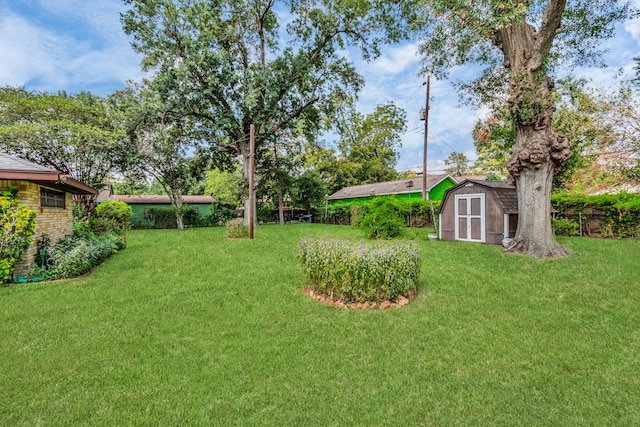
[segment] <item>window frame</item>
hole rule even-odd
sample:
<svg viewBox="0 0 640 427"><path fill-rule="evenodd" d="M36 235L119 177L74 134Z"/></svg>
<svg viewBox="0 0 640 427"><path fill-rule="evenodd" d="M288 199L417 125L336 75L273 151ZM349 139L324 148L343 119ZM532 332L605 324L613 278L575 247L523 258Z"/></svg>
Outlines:
<svg viewBox="0 0 640 427"><path fill-rule="evenodd" d="M46 187L40 186L40 207L48 209L57 209L66 210L66 193L62 191L52 189Z"/></svg>

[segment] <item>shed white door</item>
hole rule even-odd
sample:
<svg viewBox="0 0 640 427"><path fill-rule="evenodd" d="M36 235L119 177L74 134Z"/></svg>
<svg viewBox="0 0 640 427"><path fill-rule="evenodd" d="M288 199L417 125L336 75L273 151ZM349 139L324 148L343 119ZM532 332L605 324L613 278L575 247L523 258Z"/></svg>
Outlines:
<svg viewBox="0 0 640 427"><path fill-rule="evenodd" d="M455 240L471 241L485 243L485 194L465 194L465 195L455 195Z"/></svg>

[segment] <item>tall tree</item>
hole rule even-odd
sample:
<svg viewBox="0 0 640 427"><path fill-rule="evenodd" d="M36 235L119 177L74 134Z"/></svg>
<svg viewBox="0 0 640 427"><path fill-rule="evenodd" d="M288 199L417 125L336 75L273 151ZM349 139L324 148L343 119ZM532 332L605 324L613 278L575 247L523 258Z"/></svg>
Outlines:
<svg viewBox="0 0 640 427"><path fill-rule="evenodd" d="M597 48L598 42L611 36L614 31L614 24L634 14L628 2L577 0L533 0L529 1L507 0L423 0L425 21L415 23L417 28L423 23L424 35L422 51L425 55L425 71L444 76L448 67L480 61L489 65L481 80L471 85L481 101L489 103L506 101L515 126L516 140L507 167L516 184L519 209L517 232L508 250L523 252L536 257L566 256L567 252L553 237L550 220L550 196L554 174L570 156L569 143L565 136L554 131L553 124L554 100L552 96L553 81L551 77L554 68L564 63L588 65L600 65L602 51Z"/></svg>
<svg viewBox="0 0 640 427"><path fill-rule="evenodd" d="M23 88L1 87L0 95L0 146L5 151L36 163L54 168L80 181L99 189L109 182L113 174L125 171L132 160L132 152L126 136L126 116L114 96L103 98L87 93L69 95L63 92L53 93L28 91ZM73 197L77 202L81 202L89 209L95 204L95 196L90 198L82 197Z"/></svg>
<svg viewBox="0 0 640 427"><path fill-rule="evenodd" d="M279 132L301 125L312 139L321 125L321 117L331 116L337 101L342 102L362 86L362 78L341 54L341 49L347 44L358 45L369 58L377 54L377 39L371 38L391 21L395 9L403 9L402 5L380 3L374 10L369 3L344 0L277 1L273 0L124 0L130 9L121 16L125 32L133 37L133 48L143 55L143 68L156 72L153 87L167 107L175 113L190 117L198 122L202 140L208 141L216 159L228 164L231 158L242 156L244 177L249 174L249 137L251 124L256 125L256 144L258 152L266 139ZM279 26L283 15L288 19L284 30ZM393 37L402 35L400 29L389 33Z"/></svg>
<svg viewBox="0 0 640 427"><path fill-rule="evenodd" d="M459 152L453 151L444 162L445 163L445 167L444 171L452 176L457 177L468 175L470 173L470 169L468 164L469 160L465 154Z"/></svg>
<svg viewBox="0 0 640 427"><path fill-rule="evenodd" d="M364 115L355 111L341 120L337 126L340 134L338 148L343 158L354 165L352 169L353 177L357 184L363 184L388 181L397 178L397 173L394 168L397 162L398 150L401 146L401 136L406 130L406 112L392 102L378 105L372 113Z"/></svg>
<svg viewBox="0 0 640 427"><path fill-rule="evenodd" d="M172 114L158 98L156 93L142 86L128 92L129 135L136 152L136 169L153 177L162 187L165 193L169 196L179 230L184 230L183 217L186 211L183 197L195 183L205 176L208 159L199 152L198 135L190 118Z"/></svg>

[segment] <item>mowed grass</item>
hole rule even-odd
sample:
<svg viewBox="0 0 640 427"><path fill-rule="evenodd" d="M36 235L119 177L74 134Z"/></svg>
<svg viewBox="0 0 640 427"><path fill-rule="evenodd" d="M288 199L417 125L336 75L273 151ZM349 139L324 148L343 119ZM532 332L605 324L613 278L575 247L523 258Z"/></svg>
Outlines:
<svg viewBox="0 0 640 427"><path fill-rule="evenodd" d="M0 289L0 425L414 425L640 425L640 240L565 239L561 242L576 253L568 258L542 261L503 253L500 247L428 240L424 230L412 231L423 258L420 293L410 305L399 309L364 311L340 309L312 300L301 291L306 279L296 257L299 238L309 235L360 239L361 233L349 227L303 224L258 227L255 240L226 240L222 228L130 232L129 246L90 274L78 279L41 284L18 285Z"/></svg>

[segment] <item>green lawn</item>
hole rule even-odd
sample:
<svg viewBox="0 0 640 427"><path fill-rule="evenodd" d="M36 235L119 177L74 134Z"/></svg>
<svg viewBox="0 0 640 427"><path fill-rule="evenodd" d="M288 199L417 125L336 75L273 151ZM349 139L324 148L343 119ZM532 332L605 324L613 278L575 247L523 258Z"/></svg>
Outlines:
<svg viewBox="0 0 640 427"><path fill-rule="evenodd" d="M499 247L427 240L426 232L415 231L423 260L420 294L405 308L380 311L359 311L335 308L310 299L302 291L305 278L296 258L298 240L306 235L360 238L359 232L349 227L302 224L258 227L255 240L225 240L222 228L130 232L128 247L87 276L73 280L0 288L1 339L0 344L0 425L361 425L624 425L640 425L640 240L562 239L575 254L570 258L542 261L503 253Z"/></svg>

